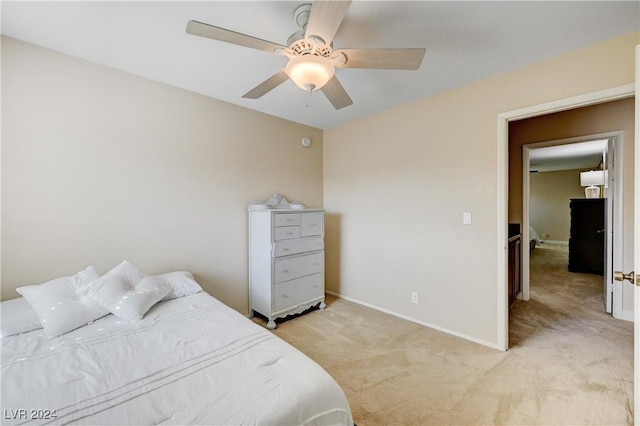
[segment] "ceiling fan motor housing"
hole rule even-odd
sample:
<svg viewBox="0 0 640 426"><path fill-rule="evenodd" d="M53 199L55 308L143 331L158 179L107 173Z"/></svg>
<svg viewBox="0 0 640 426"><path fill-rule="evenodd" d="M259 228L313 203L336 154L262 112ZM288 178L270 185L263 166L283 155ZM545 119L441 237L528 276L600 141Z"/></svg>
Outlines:
<svg viewBox="0 0 640 426"><path fill-rule="evenodd" d="M332 54L332 50L330 46L328 46L323 43L317 43L313 37L311 38L303 38L292 42L289 46L289 48L294 55L299 56L306 55L310 55L308 54L319 56L328 57Z"/></svg>

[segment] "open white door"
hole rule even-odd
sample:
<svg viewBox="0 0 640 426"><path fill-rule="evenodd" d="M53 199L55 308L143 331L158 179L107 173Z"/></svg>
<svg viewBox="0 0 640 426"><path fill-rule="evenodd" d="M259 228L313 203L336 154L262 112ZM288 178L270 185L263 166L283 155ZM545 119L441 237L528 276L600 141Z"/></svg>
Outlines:
<svg viewBox="0 0 640 426"><path fill-rule="evenodd" d="M635 272L640 272L640 220L638 219L640 216L640 121L638 117L640 109L640 44L636 48L635 103L635 147L634 170L634 267L634 271L636 284L640 274ZM640 291L636 285L634 293L634 424L640 424Z"/></svg>
<svg viewBox="0 0 640 426"><path fill-rule="evenodd" d="M613 312L613 256L610 256L613 252L613 226L611 219L613 216L613 208L614 198L612 169L613 155L613 140L609 139L605 153L605 168L608 177L605 190L605 197L607 200L605 204L606 212L604 216L604 231L605 229L604 246L605 259L604 266L604 310L609 314Z"/></svg>
<svg viewBox="0 0 640 426"><path fill-rule="evenodd" d="M615 154L614 138L609 138L605 152L605 169L607 172L607 181L605 189L606 206L605 223L605 245L604 288L603 294L604 298L605 310L608 313L613 313L613 293L614 289L613 274L614 267L613 260L613 242L614 236L613 221L615 199L617 195L614 190Z"/></svg>
<svg viewBox="0 0 640 426"><path fill-rule="evenodd" d="M633 223L634 231L633 238L634 242L633 271L625 272L618 270L614 273L616 281L620 281L625 285L634 285L634 383L633 387L634 391L634 424L640 425L640 290L637 285L640 285L640 162L640 120L637 115L640 110L640 45L636 45L635 99L635 137L634 148L635 152L634 161L634 218Z"/></svg>

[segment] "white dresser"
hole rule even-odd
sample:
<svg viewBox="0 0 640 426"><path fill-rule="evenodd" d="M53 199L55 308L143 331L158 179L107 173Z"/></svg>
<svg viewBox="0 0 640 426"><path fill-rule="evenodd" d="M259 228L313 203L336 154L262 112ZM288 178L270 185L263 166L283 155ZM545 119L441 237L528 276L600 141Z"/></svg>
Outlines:
<svg viewBox="0 0 640 426"><path fill-rule="evenodd" d="M268 319L267 329L272 329L276 327L275 319L302 312L319 303L321 309L325 309L324 276L324 211L319 209L308 209L298 203L290 203L276 193L266 203L252 203L249 209L249 294L250 315L258 312Z"/></svg>

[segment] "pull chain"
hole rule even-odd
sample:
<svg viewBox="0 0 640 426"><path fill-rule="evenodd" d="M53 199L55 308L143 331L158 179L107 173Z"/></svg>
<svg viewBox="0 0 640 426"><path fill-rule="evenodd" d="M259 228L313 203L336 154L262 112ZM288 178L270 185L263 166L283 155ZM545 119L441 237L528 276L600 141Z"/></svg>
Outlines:
<svg viewBox="0 0 640 426"><path fill-rule="evenodd" d="M315 90L315 85L311 84L308 84L304 86L307 90L307 108L308 108L310 104L311 94L313 90L314 88Z"/></svg>

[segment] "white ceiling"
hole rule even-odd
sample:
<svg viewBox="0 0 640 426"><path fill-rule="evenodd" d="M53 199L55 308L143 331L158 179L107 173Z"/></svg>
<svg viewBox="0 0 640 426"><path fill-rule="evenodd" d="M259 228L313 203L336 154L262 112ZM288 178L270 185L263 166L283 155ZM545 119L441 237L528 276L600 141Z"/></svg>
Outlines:
<svg viewBox="0 0 640 426"><path fill-rule="evenodd" d="M597 169L600 164L603 160L603 155L607 147L607 139L597 140L546 147L534 149L530 150L530 170L541 172L582 169Z"/></svg>
<svg viewBox="0 0 640 426"><path fill-rule="evenodd" d="M258 100L242 99L243 94L282 68L286 61L285 57L190 35L185 32L187 22L193 19L281 44L298 28L293 20L293 12L303 1L217 1L63 2L5 1L1 4L2 34L269 114L324 129L536 62L603 40L640 29L640 2L554 1L528 2L394 1L353 1L334 40L334 48L424 47L427 52L421 68L417 71L338 69L335 73L355 103L337 112L321 93L313 93L309 108L305 93L289 80Z"/></svg>

